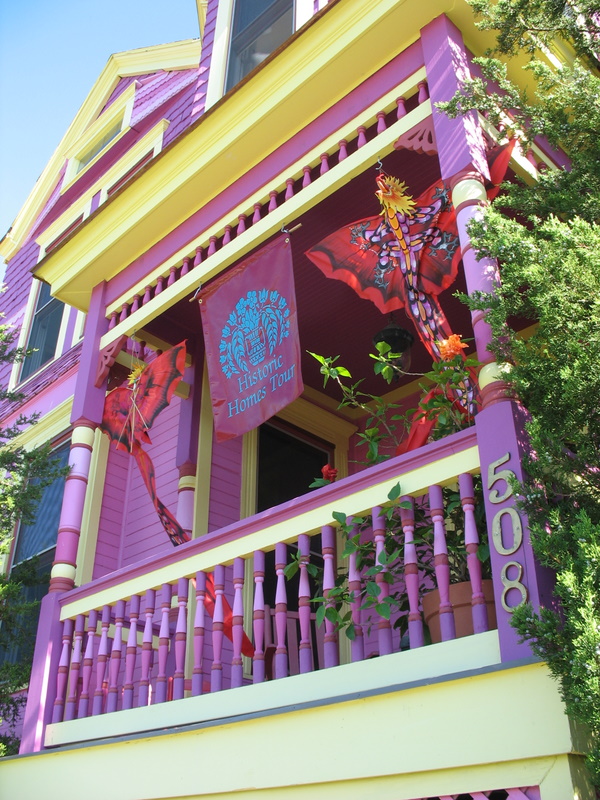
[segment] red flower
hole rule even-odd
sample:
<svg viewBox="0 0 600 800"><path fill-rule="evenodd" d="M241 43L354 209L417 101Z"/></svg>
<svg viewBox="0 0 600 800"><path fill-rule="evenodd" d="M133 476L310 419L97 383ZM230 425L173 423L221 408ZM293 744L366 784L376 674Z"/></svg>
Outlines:
<svg viewBox="0 0 600 800"><path fill-rule="evenodd" d="M321 471L323 479L332 482L336 480L338 470L328 464L323 466Z"/></svg>
<svg viewBox="0 0 600 800"><path fill-rule="evenodd" d="M467 348L467 344L461 341L461 336L457 334L452 334L446 339L437 342L440 352L440 356L442 360L447 361L451 360L456 356L460 354L463 349Z"/></svg>

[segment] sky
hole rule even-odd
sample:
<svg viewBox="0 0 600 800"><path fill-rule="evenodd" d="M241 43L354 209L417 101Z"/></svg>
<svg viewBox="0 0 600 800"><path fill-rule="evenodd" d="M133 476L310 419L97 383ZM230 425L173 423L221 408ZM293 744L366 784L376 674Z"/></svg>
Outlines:
<svg viewBox="0 0 600 800"><path fill-rule="evenodd" d="M40 175L112 53L198 37L199 31L195 0L104 0L99 3L88 0L0 0L0 240L7 232Z"/></svg>

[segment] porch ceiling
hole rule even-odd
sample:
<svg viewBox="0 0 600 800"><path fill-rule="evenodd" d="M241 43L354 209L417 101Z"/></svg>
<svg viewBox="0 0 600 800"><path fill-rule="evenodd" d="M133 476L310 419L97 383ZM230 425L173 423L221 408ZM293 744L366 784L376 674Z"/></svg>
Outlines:
<svg viewBox="0 0 600 800"><path fill-rule="evenodd" d="M369 301L361 298L343 282L327 278L303 253L335 230L358 219L379 213L379 203L375 195L375 167L366 170L329 197L289 224L290 228L301 222L301 227L291 235L301 348L303 353L302 370L305 385L339 401L339 390L331 381L324 390L318 363L306 353L307 349L326 356L340 355L340 363L349 369L354 380L364 379L363 390L375 394L384 394L390 389L382 379L374 375L369 353L373 352L372 337L389 322L389 315L384 315ZM439 178L438 158L404 150L394 152L383 159L384 170L406 182L414 198ZM145 328L156 337L173 343L185 337L201 346L200 314L196 303L190 303L186 297ZM452 294L458 290L464 291L464 280L461 272L454 286L442 294L441 301L454 331L470 338L472 331L469 312ZM422 373L429 369L431 358L423 345L418 340L412 323L402 310L394 313L394 320L415 334L415 342L411 350L412 360L411 372ZM395 386L402 386L415 380L415 376L408 376Z"/></svg>

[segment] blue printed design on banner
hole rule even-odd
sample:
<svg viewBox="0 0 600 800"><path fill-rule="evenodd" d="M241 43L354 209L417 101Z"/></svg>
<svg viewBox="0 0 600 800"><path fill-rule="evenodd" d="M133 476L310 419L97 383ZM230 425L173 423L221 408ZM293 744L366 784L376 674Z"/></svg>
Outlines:
<svg viewBox="0 0 600 800"><path fill-rule="evenodd" d="M240 298L222 330L222 336L219 347L219 361L223 372L227 378L250 371L250 367L260 365L267 356L272 356L276 348L289 334L290 324L289 320L290 312L286 298L275 290L262 289L258 291L249 291L245 297Z"/></svg>

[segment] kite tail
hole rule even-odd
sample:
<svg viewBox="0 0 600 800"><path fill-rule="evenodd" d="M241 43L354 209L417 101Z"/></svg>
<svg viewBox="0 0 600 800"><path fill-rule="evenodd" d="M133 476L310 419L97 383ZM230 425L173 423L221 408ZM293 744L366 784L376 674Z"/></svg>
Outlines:
<svg viewBox="0 0 600 800"><path fill-rule="evenodd" d="M177 546L190 540L189 536L184 530L173 515L157 496L157 492L154 468L153 463L149 455L143 450L139 444L134 443L131 451L136 460L145 485L161 522L173 545Z"/></svg>

